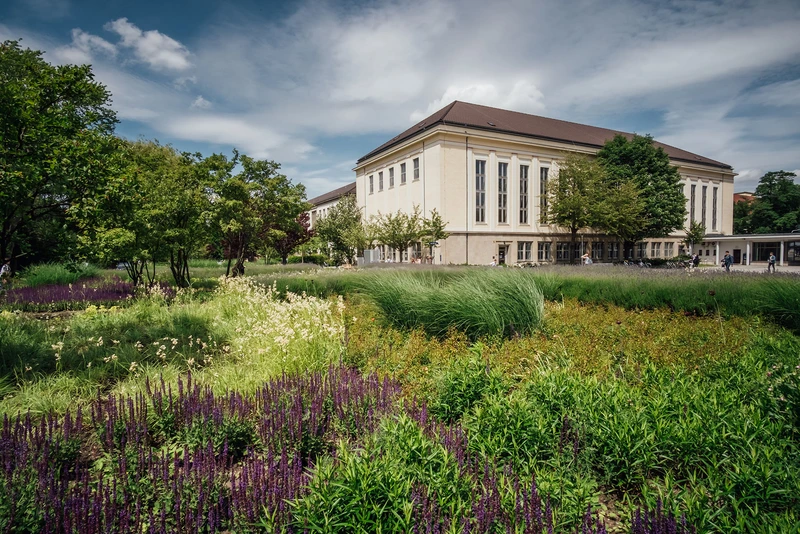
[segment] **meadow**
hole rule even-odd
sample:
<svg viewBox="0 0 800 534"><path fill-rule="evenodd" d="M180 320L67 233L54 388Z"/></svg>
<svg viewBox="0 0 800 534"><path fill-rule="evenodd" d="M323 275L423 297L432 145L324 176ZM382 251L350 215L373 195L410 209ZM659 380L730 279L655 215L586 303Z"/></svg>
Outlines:
<svg viewBox="0 0 800 534"><path fill-rule="evenodd" d="M314 270L301 266L290 270L273 267L243 279L218 279L191 290L139 292L119 306L95 305L42 318L5 303L0 316L1 459L0 530L17 532L551 532L790 532L800 528L800 344L798 333L800 280L791 277L733 276L617 270L587 272L570 268L537 271L481 268Z"/></svg>

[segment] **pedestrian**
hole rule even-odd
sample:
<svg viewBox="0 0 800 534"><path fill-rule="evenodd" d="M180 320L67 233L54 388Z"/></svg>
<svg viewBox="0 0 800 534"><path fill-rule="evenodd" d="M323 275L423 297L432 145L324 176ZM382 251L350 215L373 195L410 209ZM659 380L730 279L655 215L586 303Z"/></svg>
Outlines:
<svg viewBox="0 0 800 534"><path fill-rule="evenodd" d="M769 254L768 263L768 272L770 272L770 268L773 273L775 272L776 264L776 258L775 253L771 251Z"/></svg>
<svg viewBox="0 0 800 534"><path fill-rule="evenodd" d="M700 261L700 257L699 253L695 253L692 258L691 261L693 267L696 268L699 266Z"/></svg>
<svg viewBox="0 0 800 534"><path fill-rule="evenodd" d="M582 263L585 265L591 265L593 262L591 258L589 253L587 252L581 257L582 259Z"/></svg>
<svg viewBox="0 0 800 534"><path fill-rule="evenodd" d="M730 268L733 262L733 258L729 251L725 251L725 253L723 259L723 264L726 271L726 272L730 272Z"/></svg>
<svg viewBox="0 0 800 534"><path fill-rule="evenodd" d="M11 269L10 264L10 258L6 258L3 264L0 268L0 290L5 288L10 287Z"/></svg>
<svg viewBox="0 0 800 534"><path fill-rule="evenodd" d="M496 261L496 257L494 255L490 264L491 267L495 267L497 265Z"/></svg>

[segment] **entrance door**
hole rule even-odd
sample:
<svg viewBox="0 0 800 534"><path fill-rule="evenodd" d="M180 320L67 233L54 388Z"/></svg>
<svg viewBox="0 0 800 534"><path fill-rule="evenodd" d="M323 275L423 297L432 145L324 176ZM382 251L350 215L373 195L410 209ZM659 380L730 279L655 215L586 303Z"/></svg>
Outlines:
<svg viewBox="0 0 800 534"><path fill-rule="evenodd" d="M499 245L498 248L498 265L504 265L506 262L506 256L508 249L508 245Z"/></svg>
<svg viewBox="0 0 800 534"><path fill-rule="evenodd" d="M733 260L735 264L740 264L742 257L741 259L742 254L741 249L734 249L733 252Z"/></svg>

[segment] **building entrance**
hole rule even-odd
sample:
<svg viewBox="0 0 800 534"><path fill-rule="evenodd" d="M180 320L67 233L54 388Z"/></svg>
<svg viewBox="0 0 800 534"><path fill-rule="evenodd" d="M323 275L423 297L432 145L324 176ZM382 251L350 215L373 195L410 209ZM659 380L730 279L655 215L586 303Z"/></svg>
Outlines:
<svg viewBox="0 0 800 534"><path fill-rule="evenodd" d="M506 263L506 258L509 246L507 245L499 245L498 248L498 265L505 265Z"/></svg>

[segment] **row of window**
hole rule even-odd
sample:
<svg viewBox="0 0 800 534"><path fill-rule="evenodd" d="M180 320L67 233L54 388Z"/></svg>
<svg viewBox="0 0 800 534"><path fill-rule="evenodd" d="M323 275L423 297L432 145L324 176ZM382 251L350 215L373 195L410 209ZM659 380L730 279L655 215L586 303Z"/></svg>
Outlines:
<svg viewBox="0 0 800 534"><path fill-rule="evenodd" d="M420 175L419 158L412 159L413 179L415 181L419 180ZM407 183L406 162L400 164L400 185L404 185ZM388 187L392 189L395 185L395 167L393 166L388 169L388 178L389 182ZM384 190L384 171L378 171L378 190L379 192ZM369 193L374 194L374 175L369 175Z"/></svg>
<svg viewBox="0 0 800 534"><path fill-rule="evenodd" d="M701 194L701 212L699 220L696 216L696 207L697 185L693 183L690 188L689 211L690 221L696 221L702 223L704 227L708 228L707 221L707 203L708 185L702 185ZM714 186L712 192L712 197L711 230L717 230L717 223L718 187Z"/></svg>
<svg viewBox="0 0 800 534"><path fill-rule="evenodd" d="M593 260L620 260L620 243L616 242L609 243L599 242L592 242L590 255ZM556 251L555 260L568 260L580 258L585 252L584 244L577 244L558 242L555 247ZM647 255L647 243L637 243L636 258L662 258L662 242L651 242L650 247L650 256ZM517 245L517 262L533 261L533 242L527 242L519 241ZM551 242L537 242L537 261L550 261L552 258L551 254L552 246ZM663 247L663 258L674 258L674 242L664 242Z"/></svg>
<svg viewBox="0 0 800 534"><path fill-rule="evenodd" d="M486 223L486 160L476 160L475 173L475 223ZM497 213L497 224L505 224L509 223L508 204L508 163L502 161L498 164L497 181L498 198ZM519 199L518 224L529 224L529 165L522 164L519 168ZM547 220L547 195L549 167L540 167L539 187L540 195L540 223L545 224Z"/></svg>

